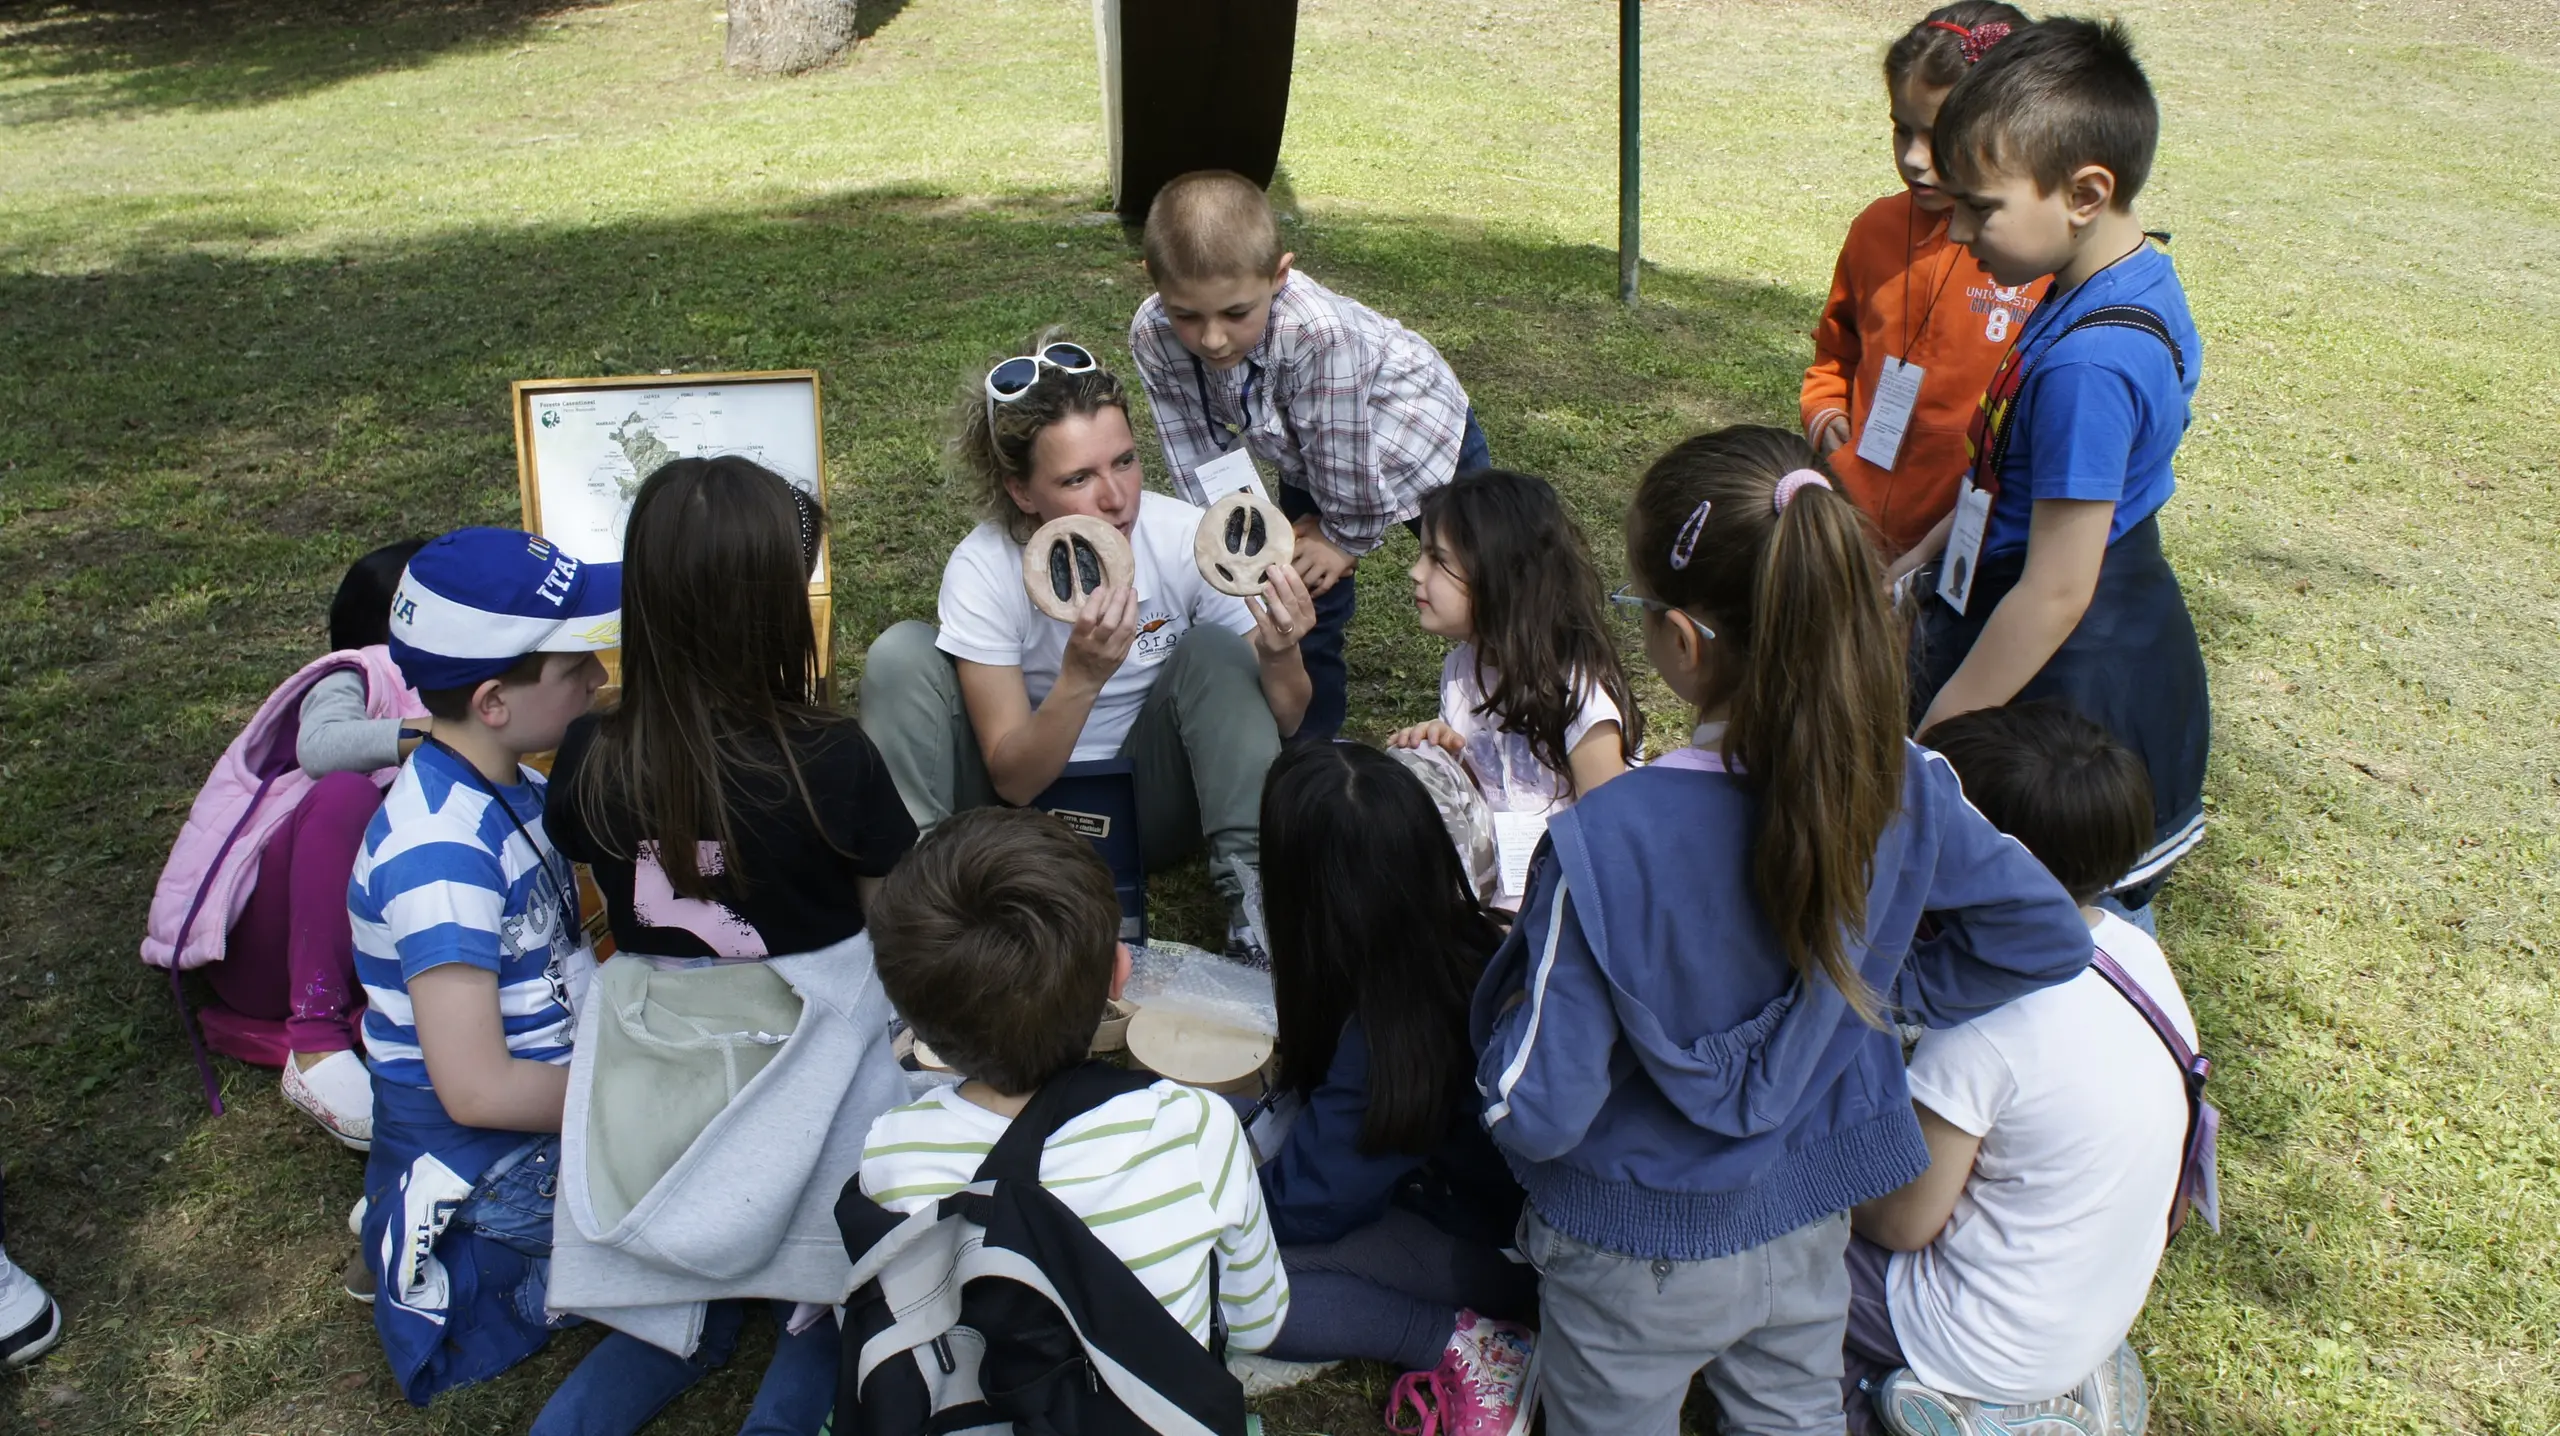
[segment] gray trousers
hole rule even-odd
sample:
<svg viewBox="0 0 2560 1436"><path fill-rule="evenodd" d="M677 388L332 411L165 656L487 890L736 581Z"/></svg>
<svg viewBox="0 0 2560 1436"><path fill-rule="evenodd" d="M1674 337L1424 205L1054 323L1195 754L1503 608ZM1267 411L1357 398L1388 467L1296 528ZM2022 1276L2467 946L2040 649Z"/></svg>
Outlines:
<svg viewBox="0 0 2560 1436"><path fill-rule="evenodd" d="M1264 777L1281 746L1276 723L1260 685L1260 667L1247 640L1214 625L1193 625L1162 665L1119 755L1132 764L1144 865L1151 873L1186 859L1206 841L1213 881L1232 895L1234 863L1258 864L1260 801ZM892 626L869 649L858 697L861 724L879 750L918 829L928 831L953 813L998 802L962 697L953 659L935 646L939 631L931 624L911 619Z"/></svg>
<svg viewBox="0 0 2560 1436"><path fill-rule="evenodd" d="M1519 1245L1542 1277L1538 1365L1548 1436L1675 1436L1691 1381L1701 1370L1725 1417L1725 1431L1763 1436L1838 1436L1844 1429L1841 1380L1843 1340L1850 1295L1844 1256L1850 1220L1843 1212L1741 1253L1705 1261L1654 1260L1608 1251L1557 1232L1531 1206L1523 1215Z"/></svg>

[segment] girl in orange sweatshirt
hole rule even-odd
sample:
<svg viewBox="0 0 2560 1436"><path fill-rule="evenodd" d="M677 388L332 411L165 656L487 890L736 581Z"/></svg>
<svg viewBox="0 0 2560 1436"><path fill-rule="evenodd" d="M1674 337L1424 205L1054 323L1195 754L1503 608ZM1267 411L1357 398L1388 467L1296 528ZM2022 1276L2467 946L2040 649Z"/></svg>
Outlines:
<svg viewBox="0 0 2560 1436"><path fill-rule="evenodd" d="M1829 300L1813 335L1815 355L1801 386L1801 411L1807 437L1858 506L1874 520L1897 580L1940 548L1960 478L1970 465L1967 432L1989 378L2046 288L2045 279L2018 290L1999 286L1947 232L1948 201L1938 190L1931 138L1940 102L1967 67L2012 30L2030 23L2022 11L1996 0L1964 0L1933 11L1891 45L1884 60L1896 162L1907 189L1872 203L1853 223L1841 251Z"/></svg>

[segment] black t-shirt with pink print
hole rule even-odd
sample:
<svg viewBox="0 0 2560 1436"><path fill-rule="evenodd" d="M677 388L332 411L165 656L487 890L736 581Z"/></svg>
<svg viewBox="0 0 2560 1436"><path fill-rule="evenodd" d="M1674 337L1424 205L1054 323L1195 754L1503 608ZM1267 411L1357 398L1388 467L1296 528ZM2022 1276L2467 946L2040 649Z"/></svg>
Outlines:
<svg viewBox="0 0 2560 1436"><path fill-rule="evenodd" d="M860 933L866 922L854 879L884 877L914 844L918 833L876 747L856 722L846 718L793 734L793 754L814 802L804 805L783 775L747 781L734 796L735 854L706 841L698 856L714 895L709 901L678 896L651 843L636 840L627 805L607 800L602 831L590 826L582 805L581 772L598 728L593 716L572 725L556 754L545 821L550 839L565 856L589 866L605 901L616 951L675 957L761 958L820 950Z"/></svg>

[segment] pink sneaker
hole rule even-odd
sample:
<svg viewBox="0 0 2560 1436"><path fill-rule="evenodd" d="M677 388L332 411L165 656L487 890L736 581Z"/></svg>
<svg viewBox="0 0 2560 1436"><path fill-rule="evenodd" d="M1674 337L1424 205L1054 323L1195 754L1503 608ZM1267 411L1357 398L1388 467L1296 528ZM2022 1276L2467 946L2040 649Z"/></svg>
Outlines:
<svg viewBox="0 0 2560 1436"><path fill-rule="evenodd" d="M1536 1410L1536 1386L1533 1337L1524 1326L1482 1318L1461 1309L1456 1330L1434 1371L1406 1373L1393 1387L1385 1423L1400 1436L1525 1436ZM1413 1426L1398 1425L1400 1409L1410 1403L1418 1418Z"/></svg>

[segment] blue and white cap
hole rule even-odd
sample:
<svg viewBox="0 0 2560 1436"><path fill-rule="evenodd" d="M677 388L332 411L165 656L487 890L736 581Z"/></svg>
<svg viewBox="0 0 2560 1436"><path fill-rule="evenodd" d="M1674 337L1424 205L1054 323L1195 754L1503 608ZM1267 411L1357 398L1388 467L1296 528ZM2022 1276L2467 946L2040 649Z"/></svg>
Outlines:
<svg viewBox="0 0 2560 1436"><path fill-rule="evenodd" d="M477 527L450 532L430 542L410 560L391 603L389 652L413 688L423 691L464 687L501 675L528 653L602 651L620 644L620 564L584 563L537 536L517 530Z"/></svg>

